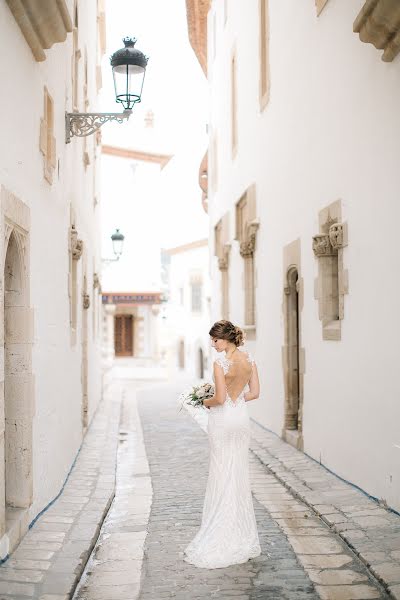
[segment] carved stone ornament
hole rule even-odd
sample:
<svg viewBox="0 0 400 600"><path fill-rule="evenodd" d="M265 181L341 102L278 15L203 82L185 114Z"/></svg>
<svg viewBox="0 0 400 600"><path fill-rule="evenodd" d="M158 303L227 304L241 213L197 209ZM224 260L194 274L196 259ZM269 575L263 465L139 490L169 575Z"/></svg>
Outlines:
<svg viewBox="0 0 400 600"><path fill-rule="evenodd" d="M93 276L93 288L101 290L101 284L99 276L97 273L94 273Z"/></svg>
<svg viewBox="0 0 400 600"><path fill-rule="evenodd" d="M359 33L360 41L373 44L378 49L384 50L382 57L382 61L389 62L393 61L400 51L400 4L398 0L366 0L353 25L353 31Z"/></svg>
<svg viewBox="0 0 400 600"><path fill-rule="evenodd" d="M72 225L70 231L70 238L71 250L72 258L75 260L79 260L82 254L83 250L83 241L79 239L78 240L78 235L77 230L76 230L74 225Z"/></svg>
<svg viewBox="0 0 400 600"><path fill-rule="evenodd" d="M336 255L336 250L332 247L329 234L319 234L314 236L313 237L313 250L316 257L331 256Z"/></svg>
<svg viewBox="0 0 400 600"><path fill-rule="evenodd" d="M343 225L340 223L336 223L330 227L329 232L329 239L331 244L334 250L335 249L336 250L343 247Z"/></svg>
<svg viewBox="0 0 400 600"><path fill-rule="evenodd" d="M253 220L247 224L246 229L246 239L240 243L240 253L243 258L252 256L254 254L256 245L256 235L260 224L258 220Z"/></svg>
<svg viewBox="0 0 400 600"><path fill-rule="evenodd" d="M231 248L231 244L228 243L224 244L224 245L222 249L223 254L222 256L218 258L218 266L221 271L225 271L228 270L229 266L229 257Z"/></svg>
<svg viewBox="0 0 400 600"><path fill-rule="evenodd" d="M85 293L81 296L83 296L83 308L85 309L89 309L90 305L90 298L89 294Z"/></svg>
<svg viewBox="0 0 400 600"><path fill-rule="evenodd" d="M225 271L228 270L229 262L227 257L223 257L218 259L218 266L221 271Z"/></svg>

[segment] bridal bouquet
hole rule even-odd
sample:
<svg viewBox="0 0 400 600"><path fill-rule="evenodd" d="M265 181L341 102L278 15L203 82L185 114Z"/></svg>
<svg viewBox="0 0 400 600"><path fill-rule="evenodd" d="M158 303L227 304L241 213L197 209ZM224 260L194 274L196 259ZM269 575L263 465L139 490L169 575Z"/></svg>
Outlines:
<svg viewBox="0 0 400 600"><path fill-rule="evenodd" d="M215 392L213 384L205 383L199 386L195 386L189 390L181 394L179 398L181 404L180 411L185 404L195 407L203 406L204 400L211 398Z"/></svg>
<svg viewBox="0 0 400 600"><path fill-rule="evenodd" d="M193 418L203 431L207 432L209 410L204 406L203 401L214 396L214 384L206 383L201 385L193 387L180 395L178 400L180 404L180 412L183 406L192 418Z"/></svg>

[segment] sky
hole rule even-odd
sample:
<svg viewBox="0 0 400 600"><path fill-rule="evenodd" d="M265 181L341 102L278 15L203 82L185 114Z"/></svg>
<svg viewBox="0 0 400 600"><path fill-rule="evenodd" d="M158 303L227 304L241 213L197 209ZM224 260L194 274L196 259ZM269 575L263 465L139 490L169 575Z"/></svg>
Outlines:
<svg viewBox="0 0 400 600"><path fill-rule="evenodd" d="M102 132L103 144L144 151L172 155L171 160L163 170L156 166L102 155L101 199L103 256L112 257L111 234L118 226L125 235L124 253L119 262L106 267L103 274L103 289L119 291L149 290L159 288L159 250L208 237L208 218L201 205L201 191L198 185L199 166L207 147L208 92L206 79L188 40L186 18L185 0L106 0L107 51L103 61L103 88L100 95L100 110L106 112L120 112L119 106L115 103L112 75L109 59L112 53L123 46L122 37L129 36L137 38L136 46L149 57L141 104L135 106L130 120L121 124L111 123L104 126ZM154 127L145 127L145 116L150 109L154 114Z"/></svg>

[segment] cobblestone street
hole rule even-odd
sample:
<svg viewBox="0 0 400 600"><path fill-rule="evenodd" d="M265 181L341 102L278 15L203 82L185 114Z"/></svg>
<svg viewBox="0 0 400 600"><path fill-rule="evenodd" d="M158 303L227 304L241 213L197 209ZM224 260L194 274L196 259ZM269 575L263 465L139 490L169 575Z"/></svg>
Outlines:
<svg viewBox="0 0 400 600"><path fill-rule="evenodd" d="M399 567L400 519L277 438L254 423L250 460L254 503L263 555L244 564L216 570L197 569L183 561L183 550L199 527L208 466L207 437L185 412L178 412L176 397L183 385L145 382L120 381L115 383L95 419L75 466L60 498L39 518L14 554L0 569L1 600L33 598L43 600L137 600L179 599L298 600L320 598L327 600L366 600L374 598L399 598L400 571ZM110 497L114 465L116 469L115 498ZM102 468L99 463L100 447L107 459ZM120 402L119 433L117 427Z"/></svg>

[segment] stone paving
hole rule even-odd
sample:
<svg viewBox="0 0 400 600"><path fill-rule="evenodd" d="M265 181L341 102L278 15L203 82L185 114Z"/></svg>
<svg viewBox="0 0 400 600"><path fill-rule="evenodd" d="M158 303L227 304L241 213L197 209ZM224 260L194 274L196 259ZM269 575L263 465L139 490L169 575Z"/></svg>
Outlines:
<svg viewBox="0 0 400 600"><path fill-rule="evenodd" d="M165 389L156 394L149 390L139 393L140 407L147 453L153 485L153 501L148 535L145 544L145 553L140 600L152 600L168 598L191 600L210 598L221 599L254 600L263 599L273 600L284 599L309 600L319 598L312 584L279 526L260 502L254 502L263 554L245 564L214 570L199 569L183 561L183 550L199 527L208 466L208 450L206 436L186 414L178 413L175 392L166 393Z"/></svg>
<svg viewBox="0 0 400 600"><path fill-rule="evenodd" d="M279 438L254 422L253 427L251 448L254 454L285 487L287 491L305 504L347 544L390 593L391 597L400 600L400 516L380 505L359 490L341 480L314 461L285 443ZM323 575L325 579L333 577L326 570ZM293 522L287 518L285 524L286 529ZM301 554L301 549L296 546L296 550Z"/></svg>
<svg viewBox="0 0 400 600"><path fill-rule="evenodd" d="M122 406L120 426L115 498L101 530L99 538L81 581L74 596L74 600L113 600L137 598L139 594L144 542L146 537L152 497L152 489L148 463L144 446L140 420L137 414L135 397L131 386L127 384L122 395Z"/></svg>
<svg viewBox="0 0 400 600"><path fill-rule="evenodd" d="M114 384L113 399L103 403L87 435L78 459L62 495L40 518L11 557L0 569L0 600L67 600L73 596L75 600L161 600L165 598L187 599L290 600L316 599L335 600L367 600L371 598L399 598L400 568L399 517L388 511L258 425L254 423L250 459L254 504L263 552L261 556L242 565L213 570L198 569L183 561L183 550L199 527L208 467L207 437L185 412L178 412L176 398L183 385L150 384L137 391L137 383L125 380ZM116 484L114 500L114 479L117 464ZM140 419L136 406L136 397L139 401ZM84 575L76 586L86 564Z"/></svg>
<svg viewBox="0 0 400 600"><path fill-rule="evenodd" d="M39 600L67 600L80 578L91 551L98 537L100 526L114 496L116 453L120 412L120 395L117 387L113 386L98 410L87 434L73 469L61 495L39 518L23 539L14 553L0 568L0 600L26 600L32 598Z"/></svg>

